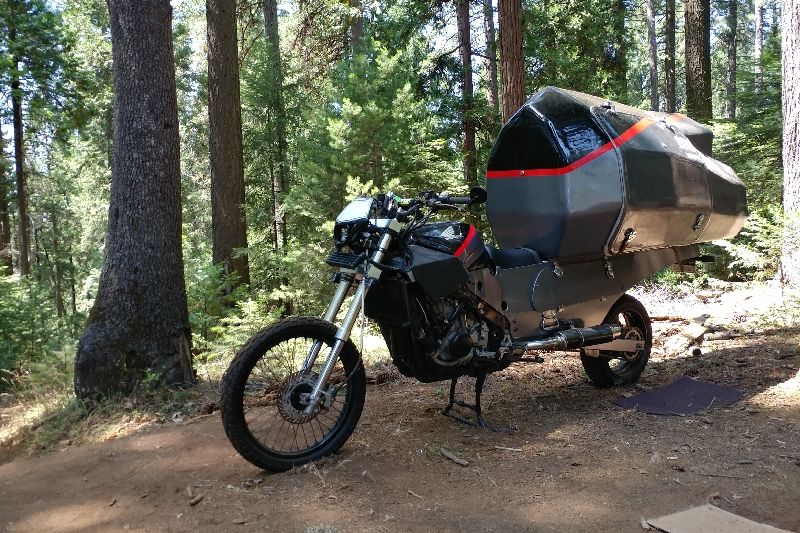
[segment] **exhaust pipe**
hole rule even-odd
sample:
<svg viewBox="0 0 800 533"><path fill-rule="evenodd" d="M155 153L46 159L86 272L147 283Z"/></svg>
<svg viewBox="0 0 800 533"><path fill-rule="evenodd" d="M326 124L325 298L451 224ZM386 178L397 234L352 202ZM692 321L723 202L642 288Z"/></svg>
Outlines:
<svg viewBox="0 0 800 533"><path fill-rule="evenodd" d="M612 341L621 334L622 328L617 325L601 325L588 328L574 328L561 331L550 337L528 342L521 346L527 351L544 350L568 350L606 343Z"/></svg>

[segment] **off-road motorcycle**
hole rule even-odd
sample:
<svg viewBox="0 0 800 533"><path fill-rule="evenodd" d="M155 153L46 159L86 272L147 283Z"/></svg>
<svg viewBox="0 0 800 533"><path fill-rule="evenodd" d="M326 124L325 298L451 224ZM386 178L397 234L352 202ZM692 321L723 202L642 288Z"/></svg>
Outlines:
<svg viewBox="0 0 800 533"><path fill-rule="evenodd" d="M705 259L696 244L737 234L747 214L744 187L730 168L711 158L711 132L685 116L647 112L571 91L548 87L532 97L503 127L488 161L486 189L475 187L467 197L427 191L409 200L389 193L355 199L340 212L334 227L335 248L326 261L335 268L335 293L323 317L286 318L264 329L241 348L223 378L221 408L225 432L242 457L265 470L284 470L332 454L345 443L359 420L366 394L365 372L358 349L349 336L363 315L377 322L398 371L424 382L451 380L450 397L443 414L486 428L479 403L486 375L518 362L541 362L544 351L576 350L590 381L602 388L636 381L647 364L652 344L651 321L643 305L625 291L671 263L687 267ZM498 248L486 245L474 225L458 221L430 221L436 213L483 204ZM455 399L456 383L461 376L475 377L474 405ZM351 291L352 298L338 326L333 323Z"/></svg>

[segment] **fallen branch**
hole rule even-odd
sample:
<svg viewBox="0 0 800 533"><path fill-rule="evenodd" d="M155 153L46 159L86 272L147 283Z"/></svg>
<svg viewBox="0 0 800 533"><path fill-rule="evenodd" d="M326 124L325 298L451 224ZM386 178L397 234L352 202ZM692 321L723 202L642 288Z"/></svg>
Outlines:
<svg viewBox="0 0 800 533"><path fill-rule="evenodd" d="M440 448L440 453L446 458L452 461L461 466L465 467L469 465L469 461L466 460L457 456L448 450L444 448Z"/></svg>

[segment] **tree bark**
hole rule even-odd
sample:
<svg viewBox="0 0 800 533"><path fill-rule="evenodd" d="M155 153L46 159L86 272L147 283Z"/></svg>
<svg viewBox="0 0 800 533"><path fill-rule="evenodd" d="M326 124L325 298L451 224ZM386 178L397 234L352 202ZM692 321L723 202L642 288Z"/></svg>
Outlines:
<svg viewBox="0 0 800 533"><path fill-rule="evenodd" d="M648 40L649 56L648 54L650 93L650 104L652 110L658 111L659 107L658 74L658 56L655 25L655 13L654 0L647 0L646 4L647 16Z"/></svg>
<svg viewBox="0 0 800 533"><path fill-rule="evenodd" d="M524 63L522 45L522 5L521 0L499 0L498 6L499 12L499 29L501 60L501 69L503 121L508 121L511 117L525 102L525 90Z"/></svg>
<svg viewBox="0 0 800 533"><path fill-rule="evenodd" d="M784 240L782 256L782 272L784 281L795 287L800 285L800 248L798 244L800 237L800 3L796 0L782 0L782 92L784 191L783 198L784 209L787 216L787 230Z"/></svg>
<svg viewBox="0 0 800 533"><path fill-rule="evenodd" d="M754 5L754 19L755 27L754 50L754 72L755 76L754 83L754 91L756 95L760 95L763 81L762 70L762 60L764 36L763 37L764 13L764 5L763 0L755 0Z"/></svg>
<svg viewBox="0 0 800 533"><path fill-rule="evenodd" d="M276 165L271 177L272 181L274 238L274 247L276 251L285 248L287 242L286 225L286 219L283 207L284 188L287 180L288 164L286 159L287 151L286 115L283 91L283 72L280 45L277 0L264 0L265 33L268 43L269 63L274 81L273 102L276 141L275 145L276 153Z"/></svg>
<svg viewBox="0 0 800 533"><path fill-rule="evenodd" d="M464 138L463 143L463 165L465 181L470 185L477 184L477 175L475 145L476 128L474 118L474 102L471 37L470 16L470 0L457 0L457 23L459 32L460 50L462 69L462 125Z"/></svg>
<svg viewBox="0 0 800 533"><path fill-rule="evenodd" d="M114 149L108 223L103 264L97 296L88 320L87 328L79 340L75 363L75 392L81 399L134 391L141 384L182 384L194 381L191 363L191 342L186 298L181 241L181 205L178 120L172 37L172 11L169 0L108 0L111 28L114 77Z"/></svg>
<svg viewBox="0 0 800 533"><path fill-rule="evenodd" d="M686 0L685 5L685 22L686 85L687 113L691 118L701 121L707 121L712 118L710 40L710 7L709 0Z"/></svg>
<svg viewBox="0 0 800 533"><path fill-rule="evenodd" d="M246 223L244 210L245 196L243 161L239 71L238 66L235 2L227 0L207 0L206 7L207 26L209 115L213 244L212 251L214 264L222 264L226 274L236 271L242 283L249 283L249 270L247 257L238 251L247 247Z"/></svg>
<svg viewBox="0 0 800 533"><path fill-rule="evenodd" d="M666 0L665 5L665 107L667 112L672 113L676 111L676 83L675 60L675 0Z"/></svg>
<svg viewBox="0 0 800 533"><path fill-rule="evenodd" d="M350 0L351 19L350 30L350 39L351 53L355 53L360 47L363 36L364 25L362 0Z"/></svg>
<svg viewBox="0 0 800 533"><path fill-rule="evenodd" d="M627 101L627 46L625 26L626 10L626 0L617 0L615 8L613 29L615 45L615 58L613 70L613 74L615 81L614 98L619 101L623 102Z"/></svg>
<svg viewBox="0 0 800 533"><path fill-rule="evenodd" d="M492 0L484 0L483 4L484 12L484 26L486 45L486 58L488 82L488 104L495 116L499 116L500 112L499 106L498 87L497 58L497 47L495 35L494 13L494 9Z"/></svg>
<svg viewBox="0 0 800 533"><path fill-rule="evenodd" d="M727 60L725 80L725 95L724 118L731 119L736 119L737 93L736 77L737 65L737 52L738 10L738 0L729 0L729 9L727 19L727 31L725 35L725 39L727 50Z"/></svg>
<svg viewBox="0 0 800 533"><path fill-rule="evenodd" d="M5 274L10 275L13 273L13 262L11 240L11 228L8 204L7 190L8 182L5 174L4 143L4 139L0 131L0 275L4 274L3 269L5 269Z"/></svg>
<svg viewBox="0 0 800 533"><path fill-rule="evenodd" d="M14 154L16 174L17 196L17 201L19 216L19 231L20 235L19 258L20 273L24 276L29 275L30 271L29 257L30 249L30 234L27 208L26 179L24 165L24 129L22 111L22 94L19 67L20 59L16 53L12 54L11 75L11 93L14 140ZM9 36L9 43L13 46L17 39L17 30L16 23L18 4L15 0L9 4L15 12L10 19Z"/></svg>

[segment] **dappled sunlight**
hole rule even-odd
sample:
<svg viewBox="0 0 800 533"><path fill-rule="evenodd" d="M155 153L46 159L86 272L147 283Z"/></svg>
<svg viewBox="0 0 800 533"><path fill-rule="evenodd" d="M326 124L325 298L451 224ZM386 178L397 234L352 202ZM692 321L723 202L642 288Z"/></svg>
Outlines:
<svg viewBox="0 0 800 533"><path fill-rule="evenodd" d="M773 408L796 409L800 415L800 370L793 377L770 387L752 397L750 402L763 407Z"/></svg>

